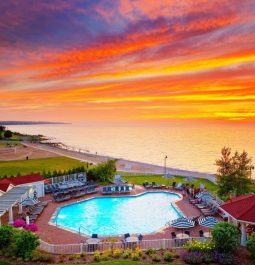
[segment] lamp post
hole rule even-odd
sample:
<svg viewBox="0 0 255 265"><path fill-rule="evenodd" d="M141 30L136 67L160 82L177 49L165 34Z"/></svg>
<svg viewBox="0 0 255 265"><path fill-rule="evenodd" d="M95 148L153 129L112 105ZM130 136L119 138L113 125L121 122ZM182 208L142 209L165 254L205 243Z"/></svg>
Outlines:
<svg viewBox="0 0 255 265"><path fill-rule="evenodd" d="M166 179L166 159L168 158L167 155L164 157L164 176Z"/></svg>
<svg viewBox="0 0 255 265"><path fill-rule="evenodd" d="M254 166L252 164L250 167L250 180L252 177L252 170L254 170Z"/></svg>

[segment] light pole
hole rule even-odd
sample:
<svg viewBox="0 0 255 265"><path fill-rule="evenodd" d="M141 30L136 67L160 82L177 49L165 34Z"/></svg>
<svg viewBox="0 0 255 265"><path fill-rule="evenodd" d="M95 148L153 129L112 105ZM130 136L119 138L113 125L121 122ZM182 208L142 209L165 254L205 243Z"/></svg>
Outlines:
<svg viewBox="0 0 255 265"><path fill-rule="evenodd" d="M250 180L252 177L252 170L254 170L254 166L252 164L250 167Z"/></svg>
<svg viewBox="0 0 255 265"><path fill-rule="evenodd" d="M164 176L166 179L166 159L168 158L167 155L164 157Z"/></svg>

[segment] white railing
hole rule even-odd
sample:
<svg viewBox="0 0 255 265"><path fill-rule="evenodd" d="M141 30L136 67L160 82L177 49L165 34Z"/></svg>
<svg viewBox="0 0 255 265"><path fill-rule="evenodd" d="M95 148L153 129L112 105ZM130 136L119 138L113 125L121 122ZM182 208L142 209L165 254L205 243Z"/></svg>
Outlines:
<svg viewBox="0 0 255 265"><path fill-rule="evenodd" d="M91 245L86 243L74 244L50 244L41 240L40 239L40 244L39 248L44 251L48 253L55 254L78 254L82 253L93 254L96 250L100 252L107 250L113 250L119 248L127 248L138 247L145 250L149 248L156 249L167 249L182 248L188 241L192 240L205 241L210 238L198 237L194 238L178 239L179 238L173 239L163 239L147 240L143 240L139 242L134 244L128 245L128 243L122 242L113 242L115 243L107 242L101 242L95 245Z"/></svg>

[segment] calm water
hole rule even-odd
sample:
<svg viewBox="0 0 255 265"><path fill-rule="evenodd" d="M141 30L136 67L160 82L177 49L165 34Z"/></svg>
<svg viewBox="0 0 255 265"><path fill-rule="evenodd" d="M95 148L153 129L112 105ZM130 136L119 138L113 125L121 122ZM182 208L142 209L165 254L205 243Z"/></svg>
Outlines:
<svg viewBox="0 0 255 265"><path fill-rule="evenodd" d="M31 134L42 134L56 139L68 145L74 146L95 153L120 157L132 160L151 163L159 165L164 165L164 157L167 153L167 166L184 169L193 170L211 173L215 173L216 169L214 163L216 158L220 157L220 151L223 146L228 146L235 150L242 151L244 148L255 160L255 126L235 125L219 125L215 126L211 125L208 126L204 125L195 126L189 125L174 125L167 127L104 127L88 126L80 124L72 124L70 125L47 125L25 126L9 126L9 128L20 132Z"/></svg>
<svg viewBox="0 0 255 265"><path fill-rule="evenodd" d="M171 203L179 199L179 195L160 192L158 193L148 193L135 197L128 196L126 197L113 197L97 198L67 206L61 208L56 218L59 225L78 231L80 226L87 228L85 229L81 228L81 232L87 234L97 233L102 236L121 235L128 233L140 233L144 234L154 232L163 227L169 220L173 220L181 216L180 215L171 204Z"/></svg>

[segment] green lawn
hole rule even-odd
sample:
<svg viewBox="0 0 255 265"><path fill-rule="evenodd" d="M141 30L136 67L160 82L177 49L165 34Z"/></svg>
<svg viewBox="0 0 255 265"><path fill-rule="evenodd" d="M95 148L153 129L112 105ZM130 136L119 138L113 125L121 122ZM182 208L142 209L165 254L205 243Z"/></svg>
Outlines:
<svg viewBox="0 0 255 265"><path fill-rule="evenodd" d="M184 182L185 177L180 176L176 176L172 179L169 180L157 175L147 175L139 176L141 175L137 176L123 176L123 179L127 180L130 183L141 185L146 181L147 181L150 183L154 181L155 182L158 184L172 185L173 180L174 181L177 183L184 183L185 181ZM217 188L216 184L215 184L210 181L206 179L197 178L194 182L190 183L195 185L195 187L199 187L199 184L202 183L206 186L207 190L213 193L216 193Z"/></svg>
<svg viewBox="0 0 255 265"><path fill-rule="evenodd" d="M80 161L65 157L54 157L52 158L44 158L27 160L5 161L0 161L0 178L6 175L9 176L15 176L19 173L22 174L29 174L33 172L36 173L42 173L44 169L46 171L62 170L60 171L66 170L83 165L85 164L81 162Z"/></svg>

